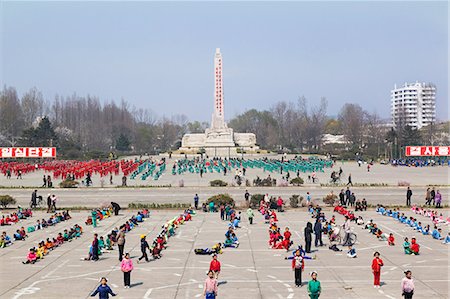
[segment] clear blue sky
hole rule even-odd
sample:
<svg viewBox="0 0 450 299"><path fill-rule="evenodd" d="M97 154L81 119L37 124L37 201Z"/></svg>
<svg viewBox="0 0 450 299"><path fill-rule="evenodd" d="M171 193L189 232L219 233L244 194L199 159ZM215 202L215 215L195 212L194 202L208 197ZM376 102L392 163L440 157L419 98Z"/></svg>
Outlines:
<svg viewBox="0 0 450 299"><path fill-rule="evenodd" d="M376 111L383 117L389 117L391 87L409 81L435 82L438 90L437 101L438 118L448 120L448 2L428 2L227 2L2 2L1 7L1 83L16 87L20 94L35 86L48 98L59 95L95 95L104 101L125 99L136 106L151 109L159 115L185 114L192 120L210 120L213 102L213 59L216 46L221 48L224 60L225 115L227 119L247 109L268 109L278 100L294 101L303 94L311 102L317 102L323 96L329 100L328 114L335 115L345 102L360 103L367 111Z"/></svg>

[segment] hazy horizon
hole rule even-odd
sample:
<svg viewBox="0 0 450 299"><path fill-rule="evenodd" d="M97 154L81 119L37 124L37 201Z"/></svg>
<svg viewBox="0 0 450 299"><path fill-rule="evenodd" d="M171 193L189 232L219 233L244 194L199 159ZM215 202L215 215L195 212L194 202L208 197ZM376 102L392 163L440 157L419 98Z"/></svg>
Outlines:
<svg viewBox="0 0 450 299"><path fill-rule="evenodd" d="M390 91L395 84L402 85L406 82L433 82L437 87L437 118L448 121L448 2L228 2L15 2L7 1L1 3L1 85L14 86L21 95L33 86L41 91L46 99L52 100L56 94L67 97L73 94L97 96L102 102L124 99L136 107L150 109L160 117L184 114L191 120L210 121L213 105L213 60L215 48L221 48L224 64L224 95L226 120L249 109L268 109L278 101L296 101L298 97L305 96L312 105L323 97L328 99L328 115L335 116L345 102L357 103L370 112L377 111L384 120L390 116Z"/></svg>

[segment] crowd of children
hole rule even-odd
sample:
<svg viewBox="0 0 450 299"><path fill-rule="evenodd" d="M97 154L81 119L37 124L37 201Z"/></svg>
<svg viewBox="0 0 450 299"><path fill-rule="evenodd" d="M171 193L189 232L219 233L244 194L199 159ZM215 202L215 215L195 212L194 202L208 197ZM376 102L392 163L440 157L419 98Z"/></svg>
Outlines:
<svg viewBox="0 0 450 299"><path fill-rule="evenodd" d="M110 207L104 208L93 209L85 222L86 225L91 225L94 227L96 227L97 222L107 218L113 215L113 209L110 205Z"/></svg>
<svg viewBox="0 0 450 299"><path fill-rule="evenodd" d="M71 217L68 210L66 210L62 212L55 213L52 215L46 220L45 219L37 220L35 224L27 227L27 232L29 233L49 227L68 220L72 218Z"/></svg>
<svg viewBox="0 0 450 299"><path fill-rule="evenodd" d="M111 233L107 234L106 237L100 236L98 240L94 240L89 247L88 257L83 260L91 260L95 261L98 260L98 256L102 255L102 254L113 250L113 246L117 245L119 232L122 231L126 233L130 231L144 221L144 218L150 218L150 213L148 209L143 209L142 211L138 211L137 214L131 217L123 224L117 228L117 227L112 230ZM105 209L100 212L103 218L108 217L112 214L112 209ZM105 212L105 214L102 213Z"/></svg>
<svg viewBox="0 0 450 299"><path fill-rule="evenodd" d="M449 225L450 223L450 216L445 219L442 213L438 213L438 211L430 209L425 209L421 207L414 205L410 208L414 213L422 216L427 217L436 225L440 224Z"/></svg>
<svg viewBox="0 0 450 299"><path fill-rule="evenodd" d="M81 236L82 232L83 232L82 227L76 224L69 229L65 229L63 233L60 232L56 237L51 238L47 238L45 241L43 240L38 243L37 247L30 248L26 261L23 261L23 264L34 264L35 262L44 258L44 256L56 248L67 242L69 242Z"/></svg>
<svg viewBox="0 0 450 299"><path fill-rule="evenodd" d="M12 225L17 223L21 220L28 219L26 218L32 217L32 210L30 209L23 209L19 207L17 211L6 215L3 215L1 219L0 220L0 226Z"/></svg>
<svg viewBox="0 0 450 299"><path fill-rule="evenodd" d="M429 217L434 222L434 227L433 231L430 231L430 225L422 225L422 222L413 217L406 217L405 213L401 213L396 209L391 210L379 205L375 210L380 214L386 216L391 217L406 225L407 225L419 233L421 233L424 235L431 235L433 239L440 240L445 244L450 244L450 231L445 239L442 235L442 229L438 226L439 222L441 225L446 222L443 220L439 220L442 215L440 217L436 217L436 213L430 210L425 210L416 206L411 209L416 212L414 213Z"/></svg>

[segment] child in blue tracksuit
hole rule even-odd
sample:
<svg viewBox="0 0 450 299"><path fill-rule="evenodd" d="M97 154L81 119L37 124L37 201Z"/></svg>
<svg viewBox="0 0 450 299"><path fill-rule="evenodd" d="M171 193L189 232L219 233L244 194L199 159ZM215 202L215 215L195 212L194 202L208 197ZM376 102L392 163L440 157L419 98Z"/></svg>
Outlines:
<svg viewBox="0 0 450 299"><path fill-rule="evenodd" d="M91 295L92 298L98 294L99 294L99 299L108 299L110 293L112 296L116 296L116 294L112 292L111 288L107 285L107 279L104 277L101 278L101 283L98 287Z"/></svg>
<svg viewBox="0 0 450 299"><path fill-rule="evenodd" d="M435 228L432 233L432 237L435 239L439 240L443 240L444 239L441 234L441 228L435 229L437 228Z"/></svg>

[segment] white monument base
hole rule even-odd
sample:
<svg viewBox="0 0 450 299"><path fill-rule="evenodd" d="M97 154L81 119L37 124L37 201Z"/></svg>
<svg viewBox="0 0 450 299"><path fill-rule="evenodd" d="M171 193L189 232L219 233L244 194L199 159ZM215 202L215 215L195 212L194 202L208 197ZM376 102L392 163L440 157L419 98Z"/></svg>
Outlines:
<svg viewBox="0 0 450 299"><path fill-rule="evenodd" d="M207 129L205 133L191 134L185 134L182 139L182 145L176 152L186 154L198 154L202 152L211 157L218 156L239 156L242 152L253 153L259 152L259 148L256 144L256 136L252 133L233 133L232 128L225 128L223 129Z"/></svg>

